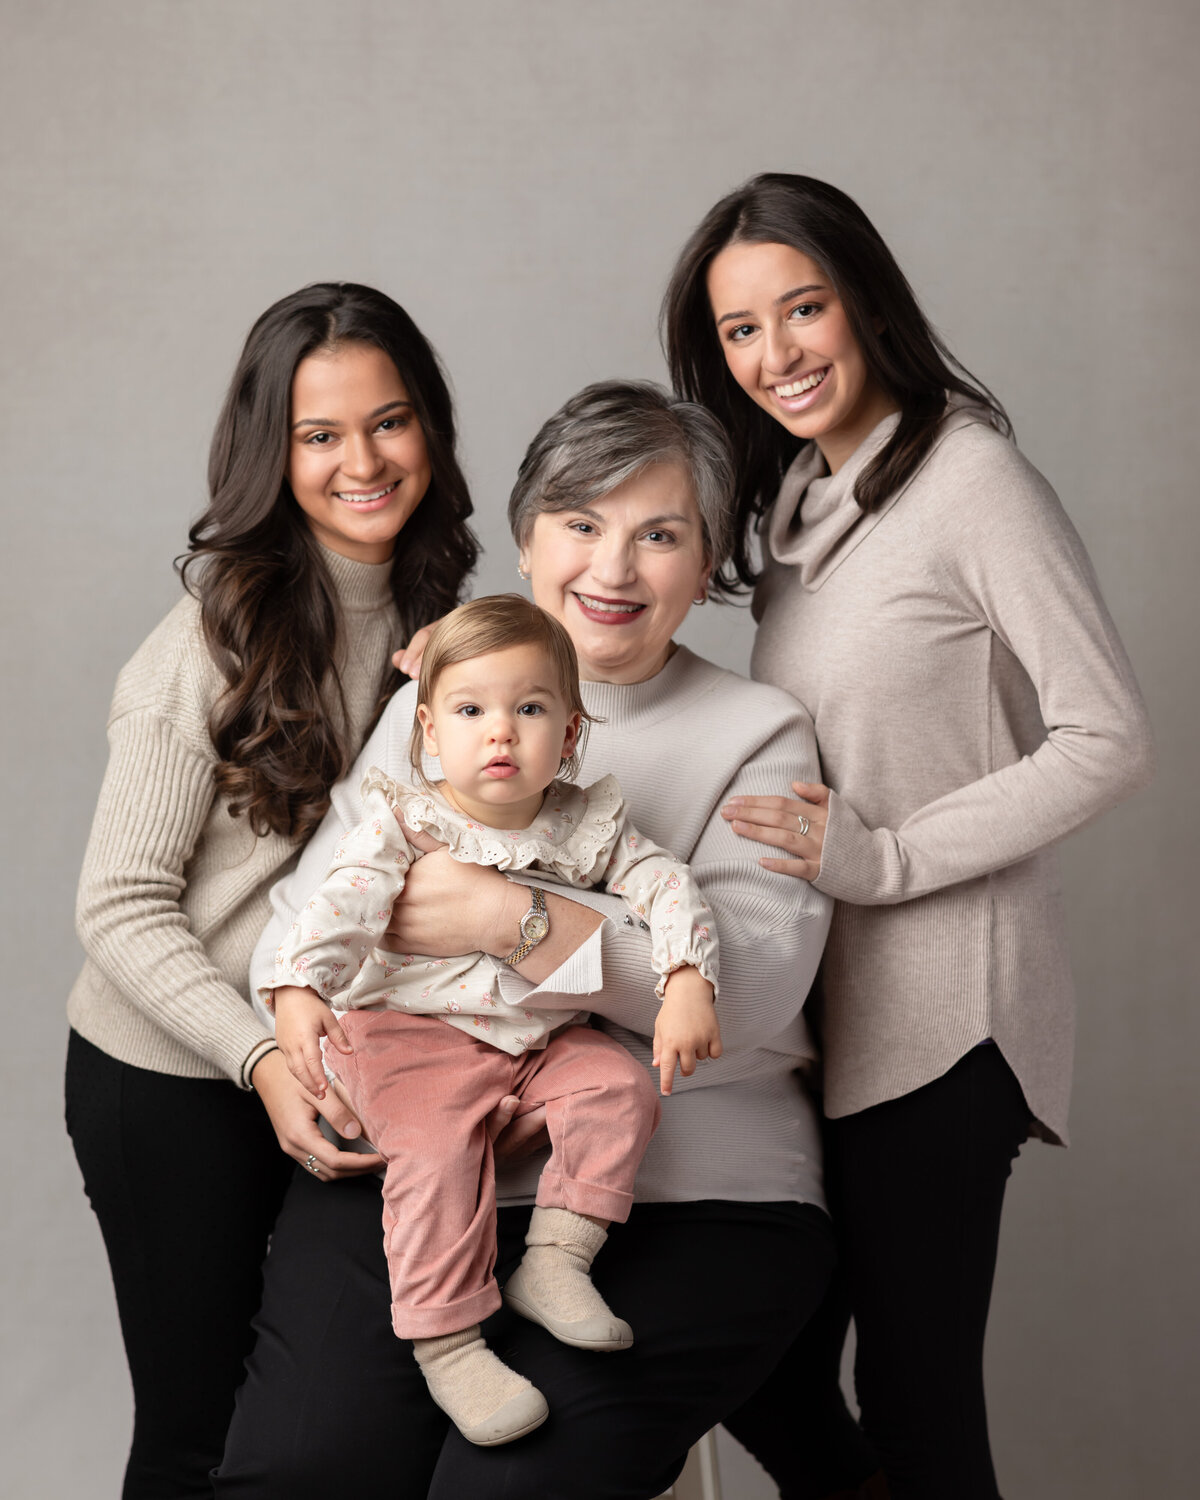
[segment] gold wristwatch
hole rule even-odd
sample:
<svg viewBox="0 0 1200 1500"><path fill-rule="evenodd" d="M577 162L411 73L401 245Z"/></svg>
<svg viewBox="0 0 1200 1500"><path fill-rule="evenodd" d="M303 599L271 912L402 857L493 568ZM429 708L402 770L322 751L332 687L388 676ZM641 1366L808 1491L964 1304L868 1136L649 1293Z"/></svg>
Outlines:
<svg viewBox="0 0 1200 1500"><path fill-rule="evenodd" d="M519 925L522 941L502 962L512 966L521 963L549 933L550 927L544 892L538 887L529 887L532 903L528 911L522 918Z"/></svg>

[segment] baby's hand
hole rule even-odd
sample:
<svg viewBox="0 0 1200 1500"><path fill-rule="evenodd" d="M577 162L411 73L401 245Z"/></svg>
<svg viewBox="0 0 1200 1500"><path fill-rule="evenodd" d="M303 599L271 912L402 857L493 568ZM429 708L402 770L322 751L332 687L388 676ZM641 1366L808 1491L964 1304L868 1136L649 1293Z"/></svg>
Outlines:
<svg viewBox="0 0 1200 1500"><path fill-rule="evenodd" d="M289 1069L298 1082L318 1099L325 1098L327 1084L321 1056L320 1039L323 1034L342 1052L349 1054L353 1050L329 1006L310 988L283 985L274 991L274 1007L276 1019L276 1037Z"/></svg>
<svg viewBox="0 0 1200 1500"><path fill-rule="evenodd" d="M653 1042L653 1062L660 1070L660 1086L663 1096L671 1093L676 1062L682 1075L689 1078L694 1072L696 1061L721 1057L722 1049L712 986L694 967L683 967L672 972L666 982L663 1001L656 1023Z"/></svg>

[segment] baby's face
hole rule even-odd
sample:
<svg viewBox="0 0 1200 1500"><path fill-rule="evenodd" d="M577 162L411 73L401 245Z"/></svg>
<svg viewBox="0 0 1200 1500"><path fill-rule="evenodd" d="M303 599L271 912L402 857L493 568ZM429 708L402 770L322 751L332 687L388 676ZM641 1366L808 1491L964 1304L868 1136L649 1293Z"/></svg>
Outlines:
<svg viewBox="0 0 1200 1500"><path fill-rule="evenodd" d="M537 816L545 789L559 772L562 760L573 752L580 728L579 714L571 712L563 697L553 665L542 648L527 643L443 668L434 688L431 703L418 708L427 753L439 758L446 787L463 812L483 823L500 828L525 827Z"/></svg>

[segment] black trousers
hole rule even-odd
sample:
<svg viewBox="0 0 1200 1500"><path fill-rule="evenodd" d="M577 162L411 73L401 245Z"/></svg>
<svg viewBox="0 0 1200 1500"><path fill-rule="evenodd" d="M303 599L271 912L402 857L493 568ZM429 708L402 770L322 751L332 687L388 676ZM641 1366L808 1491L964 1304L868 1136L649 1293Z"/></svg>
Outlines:
<svg viewBox="0 0 1200 1500"><path fill-rule="evenodd" d="M826 1178L845 1278L757 1394L725 1423L774 1477L784 1500L807 1500L809 1474L799 1471L797 1447L780 1438L797 1406L836 1411L839 1399L829 1391L852 1306L857 1333L855 1380L863 1428L885 1471L893 1500L998 1500L988 1437L983 1379L983 1350L1006 1182L1031 1119L1019 1084L997 1045L972 1049L947 1074L906 1096L825 1124Z"/></svg>
<svg viewBox="0 0 1200 1500"><path fill-rule="evenodd" d="M171 1500L210 1494L209 1472L220 1457L261 1294L261 1268L267 1240L294 1165L281 1151L259 1100L225 1081L180 1078L121 1064L72 1031L67 1051L66 1118L87 1193L98 1218L109 1258L134 1392L133 1436L122 1500Z"/></svg>
<svg viewBox="0 0 1200 1500"><path fill-rule="evenodd" d="M634 1348L611 1355L575 1350L503 1308L483 1325L498 1355L534 1381L547 1397L552 1416L540 1430L504 1448L480 1449L467 1444L430 1400L408 1344L391 1333L377 1181L361 1180L325 1185L297 1173L279 1218L268 1262L258 1336L214 1488L219 1499L352 1495L359 1500L646 1500L669 1488L692 1443L758 1386L819 1303L835 1262L832 1230L825 1214L812 1206L715 1202L636 1205L628 1224L615 1226L595 1265L595 1281L611 1306L635 1328ZM529 1209L500 1210L498 1275L502 1281L521 1258ZM856 1437L843 1472L865 1472Z"/></svg>

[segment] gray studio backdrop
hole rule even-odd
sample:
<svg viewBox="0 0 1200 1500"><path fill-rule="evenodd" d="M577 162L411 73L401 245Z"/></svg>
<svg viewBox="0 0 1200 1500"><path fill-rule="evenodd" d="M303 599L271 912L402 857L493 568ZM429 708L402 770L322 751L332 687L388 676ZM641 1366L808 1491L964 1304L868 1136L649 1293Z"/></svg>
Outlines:
<svg viewBox="0 0 1200 1500"><path fill-rule="evenodd" d="M8 1L0 89L4 287L5 690L7 1047L5 1191L5 1492L15 1497L113 1496L129 1431L128 1390L102 1246L60 1123L65 996L81 958L71 924L74 883L105 758L104 718L116 671L178 594L170 563L202 505L206 442L243 333L266 304L310 279L362 279L402 299L439 348L454 380L486 554L481 592L517 583L501 510L520 453L538 423L574 389L599 376L661 376L655 310L674 252L714 197L757 169L797 170L828 178L859 197L889 240L952 347L1007 403L1025 451L1053 480L1086 540L1152 706L1163 758L1156 786L1064 847L1081 1020L1071 1152L1028 1146L1011 1182L988 1350L993 1436L1004 1493L1035 1500L1187 1493L1198 1390L1188 1362L1195 1321L1195 858L1194 735L1196 380L1196 9L1190 0L917 0L816 6L800 0L409 4L338 0ZM687 641L735 668L748 660L748 614L709 606L688 627ZM726 1493L743 1500L772 1494L760 1472L726 1446Z"/></svg>

